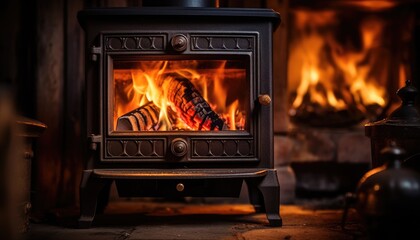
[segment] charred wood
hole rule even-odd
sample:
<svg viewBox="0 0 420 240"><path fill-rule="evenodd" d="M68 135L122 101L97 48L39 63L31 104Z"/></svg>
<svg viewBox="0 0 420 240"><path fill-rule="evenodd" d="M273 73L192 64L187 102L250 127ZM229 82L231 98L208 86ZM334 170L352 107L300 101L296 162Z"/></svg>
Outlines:
<svg viewBox="0 0 420 240"><path fill-rule="evenodd" d="M229 128L216 112L215 113L207 102L189 80L179 75L172 74L168 84L168 99L176 109L178 115L187 125L193 129L202 130L225 130Z"/></svg>
<svg viewBox="0 0 420 240"><path fill-rule="evenodd" d="M350 127L356 125L365 120L366 116L362 111L355 107L350 108L342 110L332 109L334 108L328 108L314 104L303 104L299 108L290 110L290 118L293 123L316 127Z"/></svg>
<svg viewBox="0 0 420 240"><path fill-rule="evenodd" d="M158 126L160 109L152 102L146 104L130 112L129 112L118 118L116 130L120 131L146 131L155 130Z"/></svg>

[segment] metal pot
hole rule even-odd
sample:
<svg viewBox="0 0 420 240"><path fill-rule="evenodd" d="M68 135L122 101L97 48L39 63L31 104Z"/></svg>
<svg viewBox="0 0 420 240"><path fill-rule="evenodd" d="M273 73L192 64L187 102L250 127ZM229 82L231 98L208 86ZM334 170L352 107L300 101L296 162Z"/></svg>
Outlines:
<svg viewBox="0 0 420 240"><path fill-rule="evenodd" d="M363 220L369 235L373 239L407 239L402 236L412 236L420 225L420 173L410 168L402 167L402 162L403 158L406 153L403 149L394 144L386 147L380 152L381 160L385 164L369 171L359 180L355 193L347 194L345 210L343 216L343 227L347 215L348 207L354 207Z"/></svg>

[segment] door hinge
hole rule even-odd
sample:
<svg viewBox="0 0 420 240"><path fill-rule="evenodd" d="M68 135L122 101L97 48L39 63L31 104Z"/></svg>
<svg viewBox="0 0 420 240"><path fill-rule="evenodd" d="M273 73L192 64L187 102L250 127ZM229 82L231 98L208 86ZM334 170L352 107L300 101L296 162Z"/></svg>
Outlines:
<svg viewBox="0 0 420 240"><path fill-rule="evenodd" d="M101 143L102 139L102 136L101 135L97 135L91 134L88 138L90 145L90 149L92 150L96 150L97 148L98 143Z"/></svg>
<svg viewBox="0 0 420 240"><path fill-rule="evenodd" d="M101 52L102 48L100 47L92 46L91 51L91 60L95 62L98 60L98 55L101 55L102 54L102 50Z"/></svg>

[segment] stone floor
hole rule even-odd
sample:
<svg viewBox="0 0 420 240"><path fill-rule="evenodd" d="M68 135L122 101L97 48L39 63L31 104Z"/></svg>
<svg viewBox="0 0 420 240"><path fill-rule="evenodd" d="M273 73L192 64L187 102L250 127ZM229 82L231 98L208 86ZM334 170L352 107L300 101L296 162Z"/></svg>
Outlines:
<svg viewBox="0 0 420 240"><path fill-rule="evenodd" d="M186 202L161 202L130 200L111 202L104 214L96 217L92 229L76 229L77 210L58 210L45 219L32 222L27 236L28 240L86 240L90 239L107 240L164 239L192 239L196 240L205 239L239 240L303 239L313 240L330 239L336 240L347 239L366 239L364 228L355 210L350 210L344 230L341 226L342 210L339 206L328 204L310 204L303 202L292 205L281 205L280 213L283 219L283 227L269 227L264 214L254 213L252 205L241 203L208 203Z"/></svg>

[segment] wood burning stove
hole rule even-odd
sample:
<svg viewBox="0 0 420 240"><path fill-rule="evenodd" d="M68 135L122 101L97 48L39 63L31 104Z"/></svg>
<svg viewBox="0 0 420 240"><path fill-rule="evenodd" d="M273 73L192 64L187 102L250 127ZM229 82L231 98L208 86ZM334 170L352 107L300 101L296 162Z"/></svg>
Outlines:
<svg viewBox="0 0 420 240"><path fill-rule="evenodd" d="M244 180L247 184L251 202L257 210L266 212L270 226L280 226L282 222L279 213L279 185L276 172L273 168L273 106L271 102L272 94L272 33L279 23L279 14L269 9L235 9L211 7L142 7L140 8L100 9L83 10L77 16L86 33L86 130L89 146L86 153L86 168L83 173L80 191L81 216L79 220L80 227L89 227L94 218L100 192L115 181L119 195L125 197L185 197L238 197Z"/></svg>

